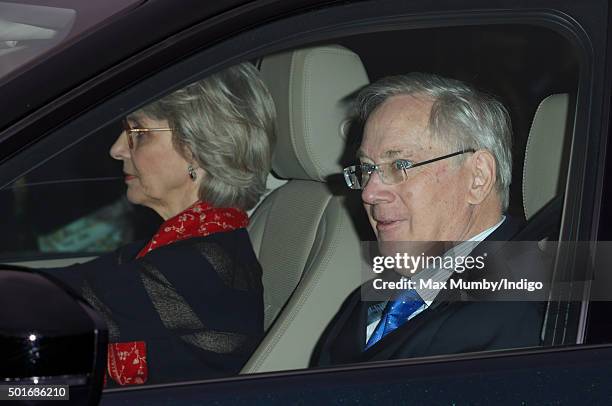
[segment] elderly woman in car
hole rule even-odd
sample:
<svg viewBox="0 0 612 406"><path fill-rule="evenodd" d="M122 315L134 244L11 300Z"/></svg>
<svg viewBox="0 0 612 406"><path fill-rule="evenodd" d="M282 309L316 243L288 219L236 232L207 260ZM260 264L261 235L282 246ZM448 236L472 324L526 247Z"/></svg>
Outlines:
<svg viewBox="0 0 612 406"><path fill-rule="evenodd" d="M88 263L49 272L74 286L105 318L109 329L107 383L125 385L226 376L238 373L263 335L263 292L260 267L251 245L246 229L249 219L245 211L253 207L264 190L270 165L274 133L275 109L271 98L253 65L246 63L229 68L177 91L127 116L123 121L124 129L110 149L110 157L122 162L128 201L154 209L165 221L149 240L131 243L115 252Z"/></svg>

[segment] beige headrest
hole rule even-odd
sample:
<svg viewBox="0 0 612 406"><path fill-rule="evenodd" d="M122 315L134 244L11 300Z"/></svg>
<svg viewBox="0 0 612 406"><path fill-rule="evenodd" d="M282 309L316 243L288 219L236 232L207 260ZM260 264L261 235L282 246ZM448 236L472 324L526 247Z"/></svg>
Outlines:
<svg viewBox="0 0 612 406"><path fill-rule="evenodd" d="M563 154L567 130L568 94L554 94L544 99L540 104L535 114L530 131L526 149L523 173L523 201L525 213L527 220L557 195L563 192L564 177L562 173L563 163Z"/></svg>
<svg viewBox="0 0 612 406"><path fill-rule="evenodd" d="M360 59L356 54L341 46L330 45L301 49L269 56L262 60L261 73L272 94L276 105L278 120L278 137L272 165L275 172L282 178L324 181L327 176L340 173L342 169L340 160L346 146L346 133L348 129L349 97L369 82L366 72Z"/></svg>

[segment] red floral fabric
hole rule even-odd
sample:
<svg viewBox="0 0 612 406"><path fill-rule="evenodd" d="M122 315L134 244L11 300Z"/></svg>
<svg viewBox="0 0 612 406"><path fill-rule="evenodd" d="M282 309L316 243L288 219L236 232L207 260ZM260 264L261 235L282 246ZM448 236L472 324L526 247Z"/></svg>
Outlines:
<svg viewBox="0 0 612 406"><path fill-rule="evenodd" d="M148 375L148 370L146 358L146 343L143 341L136 341L134 342L112 343L108 345L107 358L107 368L109 376L119 385L134 385L143 384L147 381Z"/></svg>
<svg viewBox="0 0 612 406"><path fill-rule="evenodd" d="M198 202L189 208L164 222L148 244L139 253L136 258L140 258L154 249L167 245L176 241L194 237L200 237L221 231L229 231L248 226L248 215L242 210L234 208L214 208L203 202Z"/></svg>
<svg viewBox="0 0 612 406"><path fill-rule="evenodd" d="M234 208L215 208L206 203L198 201L189 208L164 222L152 238L138 254L135 258L141 258L154 249L165 246L177 241L194 237L201 237L222 231L230 231L248 226L248 215L242 210ZM144 384L148 377L148 367L146 353L146 343L142 341L109 343L107 354L107 373L113 381L120 385L133 385Z"/></svg>

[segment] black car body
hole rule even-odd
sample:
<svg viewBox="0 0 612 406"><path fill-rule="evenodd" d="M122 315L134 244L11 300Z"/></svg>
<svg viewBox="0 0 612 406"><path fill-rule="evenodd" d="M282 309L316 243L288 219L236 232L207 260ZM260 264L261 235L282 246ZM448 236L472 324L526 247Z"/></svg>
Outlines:
<svg viewBox="0 0 612 406"><path fill-rule="evenodd" d="M261 373L218 380L105 390L101 404L253 404L370 403L414 404L606 404L612 401L609 379L612 357L612 317L605 292L612 290L607 244L610 239L610 202L612 163L607 143L610 137L612 57L611 10L607 1L593 0L581 2L542 0L519 3L505 0L421 1L378 0L364 1L246 1L236 0L217 2L146 0L108 11L108 17L92 23L41 55L0 78L0 193L0 207L7 207L0 233L10 236L16 226L33 227L28 233L4 238L1 261L36 266L43 262L94 256L96 252L71 253L31 250L32 240L50 234L57 224L34 224L34 214L17 210L19 198L15 181L30 173L32 183L47 183L45 164L60 154L71 158L70 148L95 133L113 130L122 116L156 98L226 66L290 49L325 43L340 43L361 56L372 79L409 69L435 71L472 80L501 94L510 105L516 132L524 135L516 148L524 147L532 117L541 99L550 93L570 93L573 137L563 195L559 240L583 243L585 255L572 251L557 262L557 280L584 281L588 283L566 285L569 290L550 301L541 348L399 360L334 368ZM116 188L105 189L105 202L82 201L73 209L60 209L62 200L71 199L53 182L50 190L36 189L36 199L58 208L57 217L84 216L121 194ZM60 174L86 173L83 177L102 178L113 172L97 165L71 167L51 166ZM143 231L152 227L147 214L138 214ZM84 183L83 195L98 188ZM522 92L511 90L519 84L526 86ZM520 181L512 191L520 194ZM506 49L524 50L509 54ZM595 276L583 277L592 270Z"/></svg>

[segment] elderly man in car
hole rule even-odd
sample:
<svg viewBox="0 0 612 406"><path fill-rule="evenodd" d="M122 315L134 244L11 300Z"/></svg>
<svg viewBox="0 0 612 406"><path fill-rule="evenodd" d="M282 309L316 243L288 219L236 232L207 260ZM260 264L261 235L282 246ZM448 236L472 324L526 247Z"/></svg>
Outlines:
<svg viewBox="0 0 612 406"><path fill-rule="evenodd" d="M469 270L421 264L417 270L395 269L390 274L403 276L404 289L384 292L389 296L374 301L368 294L374 289L370 280L350 295L321 337L311 360L312 365L326 365L533 346L539 345L544 312L543 302L495 292L485 288L464 288L474 281L520 280L528 268L545 268L545 261L537 249L510 255L492 245L487 249L496 258L486 257L483 241L509 241L521 230L521 223L504 214L509 205L509 188L512 176L511 125L508 112L500 102L462 82L429 74L414 73L385 78L363 89L358 96L356 104L361 119L365 121L363 139L358 154L359 164L344 169L345 180L350 188L360 190L364 207L383 254L396 253L402 245L411 255L442 254L453 257L480 256L483 267ZM455 289L448 288L449 282L459 278L468 285L454 283ZM420 286L416 281L431 281Z"/></svg>

